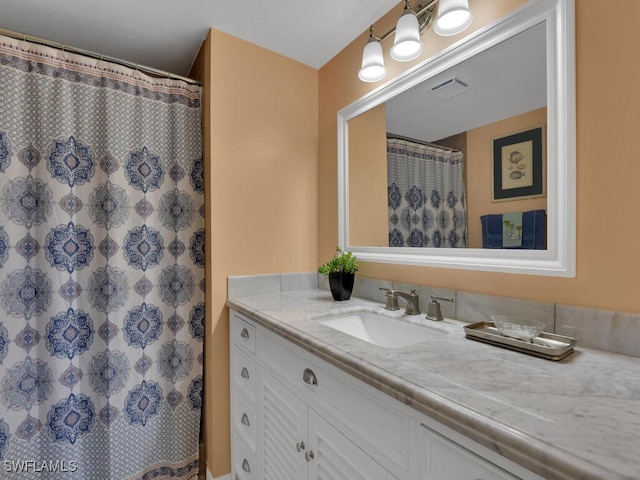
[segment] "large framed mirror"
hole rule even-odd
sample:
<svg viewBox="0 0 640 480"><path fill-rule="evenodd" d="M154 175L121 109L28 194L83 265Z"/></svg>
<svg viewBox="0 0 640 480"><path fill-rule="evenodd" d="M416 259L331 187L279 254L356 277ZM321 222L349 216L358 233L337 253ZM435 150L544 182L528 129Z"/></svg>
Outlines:
<svg viewBox="0 0 640 480"><path fill-rule="evenodd" d="M575 276L575 139L574 0L531 0L508 15L479 30L375 90L338 112L338 163L339 247L354 252L362 261L571 277Z"/></svg>

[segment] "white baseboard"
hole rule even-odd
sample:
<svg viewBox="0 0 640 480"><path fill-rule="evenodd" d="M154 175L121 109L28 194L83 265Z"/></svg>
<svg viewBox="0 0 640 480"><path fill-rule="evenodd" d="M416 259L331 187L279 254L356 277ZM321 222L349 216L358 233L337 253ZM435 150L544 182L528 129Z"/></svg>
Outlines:
<svg viewBox="0 0 640 480"><path fill-rule="evenodd" d="M214 478L210 471L207 468L206 473L206 479L209 480L231 480L231 475L230 473L222 476L220 477Z"/></svg>

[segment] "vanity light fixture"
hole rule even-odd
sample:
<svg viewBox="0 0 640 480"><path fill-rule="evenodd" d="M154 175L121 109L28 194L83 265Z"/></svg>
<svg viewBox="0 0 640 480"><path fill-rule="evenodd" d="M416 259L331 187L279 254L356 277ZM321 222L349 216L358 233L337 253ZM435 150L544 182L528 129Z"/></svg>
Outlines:
<svg viewBox="0 0 640 480"><path fill-rule="evenodd" d="M468 6L468 0L419 0L414 11L410 6L410 0L404 0L403 11L395 27L381 37L374 35L373 24L370 28L370 35L363 52L361 68L358 73L358 77L365 82L375 82L383 79L386 75L386 71L381 43L395 33L394 42L390 52L391 57L397 61L405 62L413 60L420 56L423 50L423 45L419 36L429 27L438 12L435 22L434 31L438 34L444 36L455 35L465 30L471 23L473 19L472 13Z"/></svg>
<svg viewBox="0 0 640 480"><path fill-rule="evenodd" d="M434 31L441 36L452 36L462 32L470 25L473 19L473 15L468 5L468 0L440 0L438 16L434 26Z"/></svg>
<svg viewBox="0 0 640 480"><path fill-rule="evenodd" d="M381 43L381 39L374 34L373 24L370 28L370 34L369 39L364 49L362 59L362 66L358 73L358 77L365 82L374 82L383 79L386 75L386 71Z"/></svg>
<svg viewBox="0 0 640 480"><path fill-rule="evenodd" d="M397 61L410 61L418 57L423 52L423 45L420 39L420 27L416 13L410 8L409 0L404 0L404 5L403 12L397 22L394 39L394 43L390 51L391 57Z"/></svg>

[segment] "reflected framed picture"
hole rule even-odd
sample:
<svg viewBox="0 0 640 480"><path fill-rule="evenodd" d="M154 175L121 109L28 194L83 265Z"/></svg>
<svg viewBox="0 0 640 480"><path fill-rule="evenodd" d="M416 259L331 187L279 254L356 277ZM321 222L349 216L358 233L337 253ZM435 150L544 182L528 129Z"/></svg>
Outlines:
<svg viewBox="0 0 640 480"><path fill-rule="evenodd" d="M540 126L532 129L493 139L493 196L492 201L496 202L501 201L541 197L545 197L545 163L544 127Z"/></svg>

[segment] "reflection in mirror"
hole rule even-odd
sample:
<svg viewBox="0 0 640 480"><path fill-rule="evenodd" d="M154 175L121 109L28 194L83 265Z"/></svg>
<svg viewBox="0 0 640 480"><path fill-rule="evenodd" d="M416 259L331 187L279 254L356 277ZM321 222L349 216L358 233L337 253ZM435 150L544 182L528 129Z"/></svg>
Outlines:
<svg viewBox="0 0 640 480"><path fill-rule="evenodd" d="M386 247L546 249L546 220L545 175L546 149L544 133L547 120L546 23L542 22L499 43L435 75L373 108L349 120L349 232L352 245ZM521 132L539 132L540 141L535 150L533 140ZM498 199L494 194L496 187L501 194ZM494 167L501 167L497 176Z"/></svg>
<svg viewBox="0 0 640 480"><path fill-rule="evenodd" d="M575 155L574 0L529 0L497 21L479 29L349 105L338 112L338 245L355 253L360 261L570 277L575 276ZM456 176L457 180L437 188L401 179L400 174L408 176L407 167L388 167L387 133L396 137L393 154L406 149L411 157L422 156L437 164L452 163L444 177ZM426 214L417 207L434 204L454 206L444 214L440 209ZM531 221L537 229L533 236L525 234ZM399 190L389 196L389 179ZM423 245L406 249L397 245ZM418 153L426 146L428 153ZM444 230L433 236L444 224Z"/></svg>

